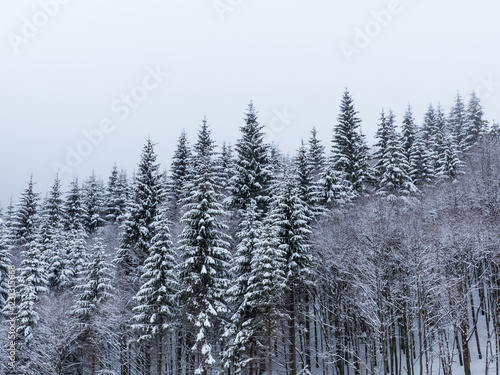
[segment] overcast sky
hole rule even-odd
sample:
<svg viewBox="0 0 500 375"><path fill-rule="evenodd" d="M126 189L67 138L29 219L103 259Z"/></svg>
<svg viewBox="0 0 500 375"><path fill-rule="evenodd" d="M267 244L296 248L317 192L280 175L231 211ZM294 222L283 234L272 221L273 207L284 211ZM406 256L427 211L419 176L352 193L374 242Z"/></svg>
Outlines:
<svg viewBox="0 0 500 375"><path fill-rule="evenodd" d="M278 143L285 152L293 152L315 125L325 145L329 145L343 90L348 86L362 119L362 128L371 144L381 109L391 107L400 120L409 101L419 123L429 103L441 102L447 113L458 89L466 100L472 90L479 90L488 120L500 118L500 66L499 62L500 4L489 0L468 1L462 0L350 0L105 0L0 0L0 125L0 200L4 207L11 195L17 200L32 172L39 191L45 192L53 181L56 167L63 171L64 185L75 175L85 178L93 169L106 180L113 163L131 170L136 167L144 140L149 136L158 144L159 161L168 168L178 135L185 128L193 141L202 118L206 114L218 144L224 140L236 142L248 102L253 99L262 124L268 125L266 138Z"/></svg>

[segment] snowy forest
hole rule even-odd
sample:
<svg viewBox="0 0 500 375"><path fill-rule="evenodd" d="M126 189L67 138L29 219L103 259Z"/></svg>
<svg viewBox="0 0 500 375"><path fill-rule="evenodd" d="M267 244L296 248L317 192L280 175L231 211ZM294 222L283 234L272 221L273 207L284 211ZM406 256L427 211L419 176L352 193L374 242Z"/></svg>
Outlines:
<svg viewBox="0 0 500 375"><path fill-rule="evenodd" d="M95 175L77 177L66 187L56 175L51 189L42 195L36 189L36 174L30 178L24 191L0 211L0 307L3 317L0 329L0 370L1 374L136 375L308 375L453 375L500 374L500 128L495 122L488 124L476 93L464 100L458 93L450 109L431 104L421 121L415 119L410 105L399 120L391 110L381 112L373 146L367 144L352 95L346 90L341 98L337 119L332 118L331 135L308 129L293 156L283 153L276 144L267 144L256 108L250 103L240 123L240 139L218 145L212 140L210 123L203 118L197 134L179 136L172 160L157 160L155 140L146 139L134 172L115 166L105 178ZM14 294L11 287L13 266L16 271Z"/></svg>

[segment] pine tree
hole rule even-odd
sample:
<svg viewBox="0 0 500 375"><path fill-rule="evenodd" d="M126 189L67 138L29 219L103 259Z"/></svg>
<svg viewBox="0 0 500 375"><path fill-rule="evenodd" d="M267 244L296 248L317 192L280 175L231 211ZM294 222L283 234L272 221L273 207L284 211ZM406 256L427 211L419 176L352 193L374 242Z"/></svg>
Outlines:
<svg viewBox="0 0 500 375"><path fill-rule="evenodd" d="M245 124L240 129L242 133L242 137L237 141L236 148L237 155L235 166L235 175L231 182L232 203L235 208L245 209L252 199L256 201L260 209L265 210L268 202L268 190L271 177L271 172L269 162L268 147L263 140L264 136L263 127L258 121L257 114L252 102L250 102L245 120Z"/></svg>
<svg viewBox="0 0 500 375"><path fill-rule="evenodd" d="M39 315L36 309L36 305L39 299L38 296L46 291L46 286L48 282L46 275L46 269L40 249L40 245L35 238L28 243L23 251L23 259L21 267L17 294L19 299L17 314L17 320L18 324L16 332L25 347L30 347L34 339L34 331L39 321Z"/></svg>
<svg viewBox="0 0 500 375"><path fill-rule="evenodd" d="M125 170L118 171L118 166L114 165L110 174L105 195L106 195L106 200L105 217L108 222L115 223L119 223L125 216L128 199L128 184Z"/></svg>
<svg viewBox="0 0 500 375"><path fill-rule="evenodd" d="M47 265L47 272L48 284L51 289L60 289L72 286L76 276L71 252L71 247L69 247L65 236L60 229L53 231L49 239L43 243L45 261Z"/></svg>
<svg viewBox="0 0 500 375"><path fill-rule="evenodd" d="M148 254L152 239L154 235L153 221L156 216L158 208L164 197L164 190L161 180L161 175L159 171L160 165L156 163L156 155L153 142L149 138L143 148L133 188L133 195L129 203L127 218L124 222L117 257L117 262L125 269L126 273L136 270L142 265Z"/></svg>
<svg viewBox="0 0 500 375"><path fill-rule="evenodd" d="M463 140L462 149L465 151L471 148L487 130L487 121L483 119L483 109L478 96L473 92L469 101L467 109L466 117L466 121L465 125L463 129L462 140Z"/></svg>
<svg viewBox="0 0 500 375"><path fill-rule="evenodd" d="M105 249L101 238L98 233L94 240L92 252L92 258L80 275L79 282L74 288L78 293L78 296L73 311L80 318L83 323L87 322L106 300L112 297L114 288L111 283L112 280L111 275L112 265L106 260Z"/></svg>
<svg viewBox="0 0 500 375"><path fill-rule="evenodd" d="M349 182L343 173L334 169L332 165L328 165L322 175L318 182L320 202L321 206L327 208L336 208L350 202L355 198L355 194Z"/></svg>
<svg viewBox="0 0 500 375"><path fill-rule="evenodd" d="M161 207L153 223L156 233L152 240L152 245L149 250L149 254L144 263L141 278L143 283L135 298L138 305L133 309L136 314L133 318L135 328L141 331L141 340L151 339L154 336L159 336L159 343L163 342L162 337L163 332L171 327L172 319L175 313L176 303L176 296L178 285L176 270L175 254L169 231L170 223L168 219L164 208Z"/></svg>
<svg viewBox="0 0 500 375"><path fill-rule="evenodd" d="M220 155L218 159L218 163L221 171L221 175L223 190L225 195L229 195L230 183L231 179L234 177L235 171L233 155L233 152L231 144L226 144L226 142L223 142Z"/></svg>
<svg viewBox="0 0 500 375"><path fill-rule="evenodd" d="M68 267L73 271L73 276L76 277L83 271L88 261L88 258L86 250L87 248L87 237L86 233L83 228L78 229L80 230L74 229L66 233L65 234L65 242L67 262Z"/></svg>
<svg viewBox="0 0 500 375"><path fill-rule="evenodd" d="M500 141L500 127L498 122L495 122L495 120L493 120L491 128L489 134L491 140L498 142L499 139Z"/></svg>
<svg viewBox="0 0 500 375"><path fill-rule="evenodd" d="M255 343L253 340L254 331L252 325L252 320L255 319L255 313L249 304L247 293L248 293L250 275L252 271L252 260L257 250L258 245L261 241L262 229L262 224L255 200L251 200L242 214L242 221L239 226L239 231L236 235L240 241L237 247L235 256L232 259L231 275L234 277L228 292L228 300L233 307L233 314L231 318L231 326L228 330L228 342L226 351L224 354L226 364L233 362L236 370L236 374L241 374L242 370L253 360L251 354L255 347Z"/></svg>
<svg viewBox="0 0 500 375"><path fill-rule="evenodd" d="M295 173L299 189L300 196L307 206L311 214L310 221L309 223L322 212L321 207L321 191L319 186L313 179L312 168L309 162L308 153L303 141L302 144L298 151L294 161L295 165Z"/></svg>
<svg viewBox="0 0 500 375"><path fill-rule="evenodd" d="M383 175L385 169L384 164L384 156L387 151L389 141L391 137L395 132L395 116L391 109L387 117L386 116L384 110L382 110L380 120L375 137L378 140L375 146L377 149L374 154L376 162L374 167L377 179L380 181Z"/></svg>
<svg viewBox="0 0 500 375"><path fill-rule="evenodd" d="M449 134L445 134L443 139L440 145L439 154L439 158L436 164L436 173L439 178L452 180L456 178L459 174L464 173L460 170L464 167L464 163L460 160L455 139Z"/></svg>
<svg viewBox="0 0 500 375"><path fill-rule="evenodd" d="M84 213L84 223L87 233L94 233L98 228L103 226L105 222L104 218L104 208L105 210L104 198L105 190L102 182L95 174L93 170L92 173L88 180L84 182L82 189L82 193Z"/></svg>
<svg viewBox="0 0 500 375"><path fill-rule="evenodd" d="M55 180L47 197L44 202L42 214L42 224L38 233L37 232L38 241L41 245L42 255L47 266L47 275L50 288L57 288L70 286L73 281L74 273L72 266L68 261L66 235L63 231L65 220L65 215L59 177L57 175Z"/></svg>
<svg viewBox="0 0 500 375"><path fill-rule="evenodd" d="M84 268L88 261L86 251L87 243L86 245L87 234L84 227L84 212L82 198L77 177L71 183L64 204L64 228L66 232L63 234L64 238L65 256L67 261L67 265L73 272L72 278L77 277Z"/></svg>
<svg viewBox="0 0 500 375"><path fill-rule="evenodd" d="M80 230L85 227L83 221L84 216L84 212L82 199L81 192L77 178L75 178L70 184L69 190L66 197L64 204L64 229L68 231L76 230Z"/></svg>
<svg viewBox="0 0 500 375"><path fill-rule="evenodd" d="M433 150L434 148L433 144L436 139L436 116L434 108L431 102L427 111L424 116L424 119L422 125L422 129L423 139L428 143Z"/></svg>
<svg viewBox="0 0 500 375"><path fill-rule="evenodd" d="M415 142L417 134L417 126L415 125L415 121L413 115L412 109L409 104L406 112L405 112L402 124L402 144L403 152L408 162L410 161L412 147Z"/></svg>
<svg viewBox="0 0 500 375"><path fill-rule="evenodd" d="M24 246L33 240L38 224L39 215L38 215L39 193L34 191L34 186L33 177L31 174L28 186L21 196L12 222L12 239L13 245Z"/></svg>
<svg viewBox="0 0 500 375"><path fill-rule="evenodd" d="M191 346L198 357L198 362L195 374L205 374L215 363L212 351L211 337L214 333L214 326L227 311L224 295L229 283L228 278L229 265L228 236L224 233L225 227L220 221L220 217L224 212L220 201L221 197L218 192L220 188L219 174L214 159L214 146L206 120L204 119L194 148L195 154L193 161L193 179L189 185L190 196L185 199L183 208L186 212L182 218L182 222L185 226L180 238L182 261L180 265L181 297L189 320L197 331L195 342Z"/></svg>
<svg viewBox="0 0 500 375"><path fill-rule="evenodd" d="M307 156L309 165L311 169L311 174L314 182L317 182L324 170L326 162L325 151L325 147L321 144L321 140L317 139L317 132L314 126L311 132L311 136L308 141L308 152Z"/></svg>
<svg viewBox="0 0 500 375"><path fill-rule="evenodd" d="M13 225L15 213L15 208L12 197L11 197L6 211L4 215L3 220L5 231L5 242L7 246L11 247L15 241L14 242L13 233Z"/></svg>
<svg viewBox="0 0 500 375"><path fill-rule="evenodd" d="M301 292L309 283L312 259L310 252L309 236L311 232L308 222L309 215L306 204L301 200L298 187L294 179L289 176L285 176L280 188L279 192L274 200L270 218L277 226L277 236L279 240L279 249L284 253L284 272L286 280L287 294L286 302L289 319L289 334L288 338L290 345L290 362L291 374L297 375L297 356L296 330L297 316L302 312L298 308Z"/></svg>
<svg viewBox="0 0 500 375"><path fill-rule="evenodd" d="M413 183L409 173L410 167L404 152L403 148L400 143L399 137L394 129L388 136L386 148L381 160L382 171L381 178L379 185L378 193L384 195L393 195L397 196L404 195L408 195L413 193L417 193L417 189Z"/></svg>
<svg viewBox="0 0 500 375"><path fill-rule="evenodd" d="M250 276L248 280L247 303L253 310L255 318L252 323L256 345L264 354L266 361L268 374L272 374L274 354L274 344L279 335L280 323L286 316L282 308L286 285L286 253L280 246L280 238L278 232L278 227L268 215L264 220L260 240L252 258Z"/></svg>
<svg viewBox="0 0 500 375"><path fill-rule="evenodd" d="M62 227L62 224L64 216L64 211L62 195L61 188L61 183L58 175L57 175L52 186L48 196L44 204L42 216L44 222L46 222L50 228Z"/></svg>
<svg viewBox="0 0 500 375"><path fill-rule="evenodd" d="M419 132L410 150L409 174L416 187L421 187L431 182L435 177L432 152L427 149L427 146L421 134Z"/></svg>
<svg viewBox="0 0 500 375"><path fill-rule="evenodd" d="M451 132L460 148L463 143L463 132L466 125L467 115L466 111L465 106L458 91L454 104L451 109L448 119L448 125Z"/></svg>
<svg viewBox="0 0 500 375"><path fill-rule="evenodd" d="M335 170L342 173L348 181L356 193L362 192L365 188L365 184L368 177L367 147L363 136L360 131L360 125L361 121L357 116L357 111L355 110L352 98L348 90L346 89L343 96L338 117L338 123L334 129L334 136L332 142L332 153L330 162Z"/></svg>
<svg viewBox="0 0 500 375"><path fill-rule="evenodd" d="M190 175L191 157L192 159L191 149L187 137L187 133L183 130L178 140L176 150L175 150L170 169L171 173L168 185L168 199L171 203L170 209L175 214L171 215L172 219L176 219L177 217L180 201L186 198L187 194L187 185Z"/></svg>

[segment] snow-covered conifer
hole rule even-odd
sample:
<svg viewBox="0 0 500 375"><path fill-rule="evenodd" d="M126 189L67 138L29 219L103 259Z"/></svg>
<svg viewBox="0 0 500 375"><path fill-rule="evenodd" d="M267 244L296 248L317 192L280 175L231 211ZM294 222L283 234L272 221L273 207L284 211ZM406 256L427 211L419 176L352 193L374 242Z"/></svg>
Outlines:
<svg viewBox="0 0 500 375"><path fill-rule="evenodd" d="M190 322L194 325L195 335L195 341L192 347L198 358L196 374L205 374L208 369L214 366L215 362L211 339L216 324L228 310L224 296L229 283L228 275L230 254L228 250L229 238L224 232L226 228L222 223L220 217L224 212L220 201L222 197L218 192L220 188L220 175L214 159L214 143L210 137L210 131L204 119L198 135L198 140L194 147L193 170L193 178L189 185L189 195L184 201L182 222L184 226L180 239L180 252L183 260L180 265L181 299Z"/></svg>
<svg viewBox="0 0 500 375"><path fill-rule="evenodd" d="M82 190L82 194L84 213L84 225L88 233L94 233L98 228L103 226L105 221L104 216L105 205L104 201L105 197L105 191L103 183L95 174L93 170L91 176L83 183Z"/></svg>
<svg viewBox="0 0 500 375"><path fill-rule="evenodd" d="M164 197L164 189L161 179L160 166L156 161L157 157L154 148L154 143L149 138L143 148L138 168L134 182L132 196L129 203L127 217L123 224L123 231L120 240L120 245L117 256L117 261L121 266L125 268L127 273L131 271L136 273L146 258L154 235L153 221L156 216L158 208Z"/></svg>
<svg viewBox="0 0 500 375"><path fill-rule="evenodd" d="M22 194L16 207L16 209L12 223L12 239L13 245L21 246L25 245L34 239L34 236L37 229L39 217L38 213L39 207L39 193L35 192L34 189L33 175L31 174L28 186Z"/></svg>
<svg viewBox="0 0 500 375"><path fill-rule="evenodd" d="M105 253L105 248L99 234L95 237L92 252L92 257L80 275L79 282L75 287L78 295L74 309L75 314L82 320L88 319L105 301L111 297L114 289L111 283L112 279L111 275L112 265L107 261L107 257Z"/></svg>
<svg viewBox="0 0 500 375"><path fill-rule="evenodd" d="M411 154L411 150L416 138L417 134L417 127L415 124L412 108L409 104L403 118L401 134L402 136L402 144L403 152L408 162L410 161Z"/></svg>
<svg viewBox="0 0 500 375"><path fill-rule="evenodd" d="M368 179L368 164L367 155L368 149L363 135L360 131L360 125L361 121L357 116L358 112L355 109L353 100L347 88L343 95L340 107L340 112L337 119L338 123L334 129L334 134L332 142L332 152L329 163L333 165L334 170L340 172L348 181L354 192L359 193L365 189L366 180Z"/></svg>
<svg viewBox="0 0 500 375"><path fill-rule="evenodd" d="M308 152L307 156L310 168L311 168L311 174L314 182L318 181L324 169L326 162L325 151L325 147L321 144L321 140L317 138L317 131L314 126L311 132L311 136L308 141Z"/></svg>
<svg viewBox="0 0 500 375"><path fill-rule="evenodd" d="M263 125L258 122L257 113L251 101L246 112L245 124L240 127L242 136L238 141L235 147L236 151L235 174L231 182L232 203L234 207L244 209L251 199L256 201L260 209L265 209L268 202L268 189L271 177L270 165L269 164L268 145L264 143Z"/></svg>
<svg viewBox="0 0 500 375"><path fill-rule="evenodd" d="M466 121L463 128L462 137L462 149L466 151L472 147L487 130L487 121L483 119L484 114L482 106L479 97L473 91L468 103L466 114Z"/></svg>

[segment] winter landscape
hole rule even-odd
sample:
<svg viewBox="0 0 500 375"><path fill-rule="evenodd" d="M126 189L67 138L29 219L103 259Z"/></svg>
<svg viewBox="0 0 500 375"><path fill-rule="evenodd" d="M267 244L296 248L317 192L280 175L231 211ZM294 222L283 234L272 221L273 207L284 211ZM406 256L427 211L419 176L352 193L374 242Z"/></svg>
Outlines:
<svg viewBox="0 0 500 375"><path fill-rule="evenodd" d="M476 2L388 0L331 1L243 0L108 0L104 2L56 0L2 1L0 7L1 91L0 142L0 375L500 375L500 152L498 44L498 6L486 0Z"/></svg>
<svg viewBox="0 0 500 375"><path fill-rule="evenodd" d="M499 343L500 264L498 230L500 174L500 129L495 122L488 130L479 99L473 92L467 106L458 94L448 116L440 106L430 106L420 127L416 125L410 106L398 128L393 112L381 113L373 154L359 130L360 123L351 94L345 90L328 152L315 128L294 155L285 156L277 147L265 143L255 107L250 102L236 144L215 145L207 119L203 119L192 146L185 132L181 134L167 173L163 170L155 152L155 143L147 138L134 173L114 167L105 182L92 173L81 182L76 177L64 193L58 175L43 201L32 177L16 205L11 202L2 215L0 251L1 301L6 320L15 319L2 336L3 348L15 341L14 360L17 368L28 374L280 374L436 374L499 372Z"/></svg>

